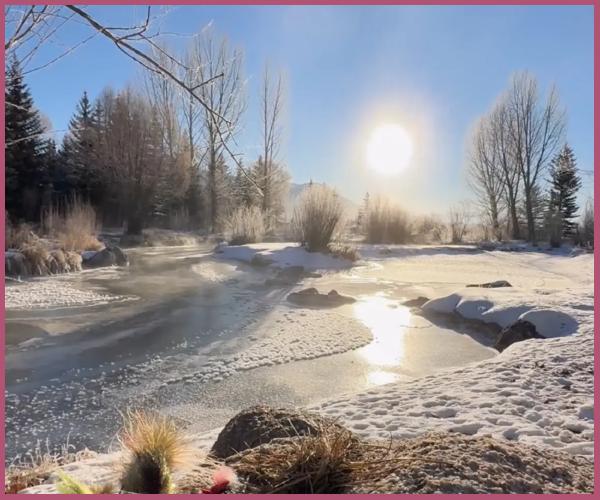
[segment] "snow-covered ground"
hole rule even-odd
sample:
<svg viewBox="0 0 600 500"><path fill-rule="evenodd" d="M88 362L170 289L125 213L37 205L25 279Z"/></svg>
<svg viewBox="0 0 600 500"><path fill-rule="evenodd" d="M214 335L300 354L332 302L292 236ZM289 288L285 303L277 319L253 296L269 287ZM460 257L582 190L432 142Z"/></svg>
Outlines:
<svg viewBox="0 0 600 500"><path fill-rule="evenodd" d="M218 247L217 252L221 258L248 263L270 265L281 268L296 266L303 266L306 271L316 271L348 269L352 266L351 262L342 258L338 258L318 252L311 253L294 243L259 243L246 245L234 246L223 244Z"/></svg>
<svg viewBox="0 0 600 500"><path fill-rule="evenodd" d="M532 322L543 336L560 338L536 339L514 344L496 357L482 362L404 383L387 385L318 405L315 409L340 419L359 434L381 438L414 436L429 430L446 430L471 435L489 434L504 439L521 441L543 447L549 447L589 456L593 455L593 382L594 364L593 341L593 255L583 255L574 257L540 254L502 254L494 252L468 256L468 266L460 265L465 256L448 256L441 253L429 257L430 271L422 274L424 281L444 263L449 266L436 278L474 283L507 278L515 287L495 289L438 286L438 294L424 308L446 313L455 312L464 317L508 326L520 318ZM495 270L498 259L504 264L501 270Z"/></svg>
<svg viewBox="0 0 600 500"><path fill-rule="evenodd" d="M358 246L362 259L354 264L322 254L311 254L292 244L271 243L235 247L220 246L215 261L193 262L190 275L219 287L238 282L249 268L236 266L240 262L263 264L268 271L278 267L303 266L306 271L330 272L304 279L295 289L313 286L326 293L331 288L360 299L356 306L339 311L293 308L279 303L287 291L267 290L258 303L248 301L256 311L249 324L207 357L205 350L198 350L196 358L190 352L135 370L139 376L152 379L150 386L132 386L132 391L181 392L179 384L194 387L206 383L227 384L251 370L261 371L272 365L289 364L336 354L369 344L377 332L371 321L357 313L363 310L377 315L400 304L404 299L422 296L430 299L425 308L508 327L520 318L532 322L546 338L516 343L497 356L438 371L428 376L401 377L398 381L309 405L314 409L337 418L362 436L382 438L412 436L436 429L472 435L490 434L496 437L591 457L593 453L593 315L594 299L593 254L571 256L570 252L528 252L484 251L472 246ZM509 289L466 288L467 284L482 283L505 279L513 285ZM208 446L219 429L194 437ZM241 301L252 297L246 288L237 296ZM415 327L408 338L416 338L420 329ZM160 372L162 380L153 380Z"/></svg>

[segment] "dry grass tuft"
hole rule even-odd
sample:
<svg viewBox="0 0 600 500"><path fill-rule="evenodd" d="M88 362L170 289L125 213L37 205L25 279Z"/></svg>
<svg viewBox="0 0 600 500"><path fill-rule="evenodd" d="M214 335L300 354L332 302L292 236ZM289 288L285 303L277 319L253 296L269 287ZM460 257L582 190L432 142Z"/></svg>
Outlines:
<svg viewBox="0 0 600 500"><path fill-rule="evenodd" d="M171 493L174 488L171 475L174 468L184 465L188 461L190 453L185 440L175 422L157 414L133 410L126 413L124 426L119 436L119 441L127 453L128 459L125 465L122 477L122 489L127 492L138 493Z"/></svg>
<svg viewBox="0 0 600 500"><path fill-rule="evenodd" d="M26 244L21 247L21 253L25 256L30 275L35 276L44 276L49 274L48 263L51 255L45 245L41 242L38 241L30 244Z"/></svg>
<svg viewBox="0 0 600 500"><path fill-rule="evenodd" d="M25 223L15 226L11 224L7 217L5 220L5 250L12 249L18 250L30 245L37 243L38 239L34 233L31 225Z"/></svg>
<svg viewBox="0 0 600 500"><path fill-rule="evenodd" d="M341 227L344 209L338 195L334 190L322 185L312 185L302 193L292 218L292 228L299 242L312 252L327 251L327 247Z"/></svg>
<svg viewBox="0 0 600 500"><path fill-rule="evenodd" d="M102 249L103 245L97 239L96 234L98 229L95 211L92 206L76 198L67 204L63 212L54 207L51 207L45 211L42 217L42 227L45 233L58 239L60 245L64 250L73 251L98 250Z"/></svg>
<svg viewBox="0 0 600 500"><path fill-rule="evenodd" d="M230 245L239 245L262 242L266 232L262 211L257 207L242 207L234 211L229 217L226 222L227 231Z"/></svg>
<svg viewBox="0 0 600 500"><path fill-rule="evenodd" d="M62 446L59 452L51 452L47 441L44 449L39 441L34 451L9 466L5 470L5 494L13 494L27 488L41 484L47 480L53 472L63 465L89 458L93 453L86 449L79 452L73 452L71 447L68 443Z"/></svg>
<svg viewBox="0 0 600 500"><path fill-rule="evenodd" d="M228 462L245 483L246 492L254 493L309 494L317 493L324 494L350 493L359 489L363 491L377 491L381 484L393 476L401 473L409 464L417 469L433 461L413 456L407 456L404 449L389 442L371 442L361 440L350 431L334 424L322 424L318 435L305 436L276 440L268 444L247 450L230 458Z"/></svg>
<svg viewBox="0 0 600 500"><path fill-rule="evenodd" d="M349 482L354 467L352 463L356 460L360 442L351 432L333 424L328 424L320 429L319 436L302 436L281 440L249 450L231 458L234 470L257 492L268 493L306 494L311 493L342 493Z"/></svg>
<svg viewBox="0 0 600 500"><path fill-rule="evenodd" d="M372 243L404 244L411 240L411 225L407 214L400 208L391 204L387 200L378 198L371 205L366 215L366 242Z"/></svg>
<svg viewBox="0 0 600 500"><path fill-rule="evenodd" d="M356 262L360 259L360 255L356 247L350 245L338 243L330 243L328 246L328 250L331 255L348 260L352 262Z"/></svg>

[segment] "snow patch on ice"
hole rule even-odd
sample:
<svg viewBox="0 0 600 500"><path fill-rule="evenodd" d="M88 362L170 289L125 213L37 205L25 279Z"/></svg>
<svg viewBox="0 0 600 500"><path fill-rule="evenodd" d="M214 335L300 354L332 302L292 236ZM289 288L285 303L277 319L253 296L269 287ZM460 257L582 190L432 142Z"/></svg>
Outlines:
<svg viewBox="0 0 600 500"><path fill-rule="evenodd" d="M232 246L222 244L217 248L216 252L221 258L250 263L259 261L265 264L282 268L296 266L302 266L305 270L312 271L340 270L352 267L352 262L348 260L317 252L308 252L305 248L293 243L261 243L248 245Z"/></svg>
<svg viewBox="0 0 600 500"><path fill-rule="evenodd" d="M81 290L71 284L61 280L49 278L28 281L13 285L5 286L5 309L17 309L22 310L59 308L105 304L117 301L131 300L135 297L106 294L89 290Z"/></svg>

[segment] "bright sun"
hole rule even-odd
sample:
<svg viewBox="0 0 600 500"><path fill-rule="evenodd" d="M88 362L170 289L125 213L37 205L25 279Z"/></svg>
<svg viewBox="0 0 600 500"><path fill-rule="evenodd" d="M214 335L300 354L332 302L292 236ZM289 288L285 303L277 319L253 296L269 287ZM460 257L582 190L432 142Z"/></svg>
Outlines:
<svg viewBox="0 0 600 500"><path fill-rule="evenodd" d="M407 167L411 159L413 152L413 146L411 138L404 128L396 124L386 124L376 128L372 133L367 146L366 156L368 165L370 168L380 173L389 175L398 174Z"/></svg>

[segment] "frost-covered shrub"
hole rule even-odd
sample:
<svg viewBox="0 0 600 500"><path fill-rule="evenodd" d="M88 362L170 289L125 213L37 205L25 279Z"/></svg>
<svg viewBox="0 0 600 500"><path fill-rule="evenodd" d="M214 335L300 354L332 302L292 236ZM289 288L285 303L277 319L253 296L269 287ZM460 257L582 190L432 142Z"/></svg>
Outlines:
<svg viewBox="0 0 600 500"><path fill-rule="evenodd" d="M379 243L400 244L407 243L411 237L411 224L408 215L401 208L392 205L385 200L377 199L370 207L366 217L366 239L368 243Z"/></svg>
<svg viewBox="0 0 600 500"><path fill-rule="evenodd" d="M263 241L265 230L263 215L258 207L253 206L251 207L241 207L235 210L229 217L226 222L229 241L230 245L239 245L251 243L255 243Z"/></svg>
<svg viewBox="0 0 600 500"><path fill-rule="evenodd" d="M328 246L328 250L331 255L348 260L354 262L360 259L360 255L358 251L355 246L339 243L330 243Z"/></svg>
<svg viewBox="0 0 600 500"><path fill-rule="evenodd" d="M343 209L340 199L335 191L323 185L312 185L303 192L295 209L292 219L293 232L297 240L311 252L326 251L335 234L341 227L343 215Z"/></svg>

